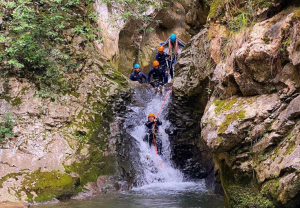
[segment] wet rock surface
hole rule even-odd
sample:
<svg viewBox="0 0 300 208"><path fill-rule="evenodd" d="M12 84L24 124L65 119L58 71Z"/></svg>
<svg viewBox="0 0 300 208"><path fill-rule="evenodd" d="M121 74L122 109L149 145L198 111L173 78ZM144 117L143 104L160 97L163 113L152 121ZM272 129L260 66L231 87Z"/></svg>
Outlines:
<svg viewBox="0 0 300 208"><path fill-rule="evenodd" d="M172 100L169 107L170 108L169 117L170 120L173 125L173 129L170 129L170 139L173 153L172 158L177 166L185 173L187 177L196 178L206 178L208 175L213 174L214 165L212 159L212 153L204 141L200 139L201 130L199 121L204 113L204 109L209 97L209 90L213 88L214 83L210 81L214 67L214 61L210 58L209 43L207 37L207 31L204 30L192 38L187 48L182 53L175 69L175 75L173 87Z"/></svg>

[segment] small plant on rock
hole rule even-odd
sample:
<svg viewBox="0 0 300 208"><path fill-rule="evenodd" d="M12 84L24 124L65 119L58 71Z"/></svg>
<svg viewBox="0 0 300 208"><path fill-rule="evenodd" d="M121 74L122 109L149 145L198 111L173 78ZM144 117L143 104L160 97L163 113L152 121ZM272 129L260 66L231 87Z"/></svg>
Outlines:
<svg viewBox="0 0 300 208"><path fill-rule="evenodd" d="M18 118L12 118L12 117L11 113L7 113L6 115L2 115L1 117L3 121L1 122L0 123L0 141L5 141L6 138L12 138L16 135L15 134L13 131L13 126L14 126L17 119Z"/></svg>

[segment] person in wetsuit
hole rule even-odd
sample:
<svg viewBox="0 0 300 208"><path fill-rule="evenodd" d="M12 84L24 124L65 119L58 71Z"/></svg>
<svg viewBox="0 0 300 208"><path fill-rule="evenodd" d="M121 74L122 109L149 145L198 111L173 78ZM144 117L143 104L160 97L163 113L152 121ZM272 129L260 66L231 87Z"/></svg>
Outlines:
<svg viewBox="0 0 300 208"><path fill-rule="evenodd" d="M157 134L159 131L159 126L163 124L162 123L158 118L155 118L155 115L152 113L151 112L148 116L148 120L145 124L145 125L147 128L147 132L148 132L145 136L143 140L149 143L149 147L150 147L155 144L154 143L153 137L155 140L157 149L157 153L160 155L162 155L162 143L161 139L157 136Z"/></svg>
<svg viewBox="0 0 300 208"><path fill-rule="evenodd" d="M174 74L173 70L173 64L177 61L177 57L179 54L179 46L184 47L185 47L185 44L184 44L178 40L175 34L171 34L170 38L164 42L163 42L158 45L165 46L163 45L168 45L169 49L167 54L171 56L171 58L168 63L170 70L170 74L173 81Z"/></svg>
<svg viewBox="0 0 300 208"><path fill-rule="evenodd" d="M150 71L148 75L148 83L152 85L155 89L157 91L162 91L162 87L166 81L164 80L166 80L165 76L165 72L161 69L159 67L159 62L155 60L153 63L153 67ZM151 76L152 78L152 83L151 80Z"/></svg>
<svg viewBox="0 0 300 208"><path fill-rule="evenodd" d="M135 71L131 74L130 79L131 80L137 82L139 82L141 85L143 82L143 78L145 79L145 83L147 83L147 78L145 74L141 72L140 71L140 66L139 64L135 64L134 67Z"/></svg>
<svg viewBox="0 0 300 208"><path fill-rule="evenodd" d="M159 68L161 68L165 73L165 83L169 82L168 81L169 67L168 69L167 63L169 56L168 54L164 52L164 48L163 46L159 46L158 49L158 53L156 54L155 61L156 59L159 63Z"/></svg>

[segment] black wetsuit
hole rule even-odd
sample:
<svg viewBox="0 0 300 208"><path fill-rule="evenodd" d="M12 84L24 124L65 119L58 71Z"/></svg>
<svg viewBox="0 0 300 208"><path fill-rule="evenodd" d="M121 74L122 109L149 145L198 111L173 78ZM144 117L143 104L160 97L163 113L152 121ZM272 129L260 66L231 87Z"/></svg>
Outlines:
<svg viewBox="0 0 300 208"><path fill-rule="evenodd" d="M148 134L145 135L144 140L144 141L149 143L149 146L154 145L153 137L155 138L157 149L158 154L161 155L162 153L162 143L161 138L160 138L156 135L159 131L159 126L162 125L162 122L158 119L157 118L154 133L153 135L153 133L154 123L156 122L152 121L147 121L145 124L147 128Z"/></svg>

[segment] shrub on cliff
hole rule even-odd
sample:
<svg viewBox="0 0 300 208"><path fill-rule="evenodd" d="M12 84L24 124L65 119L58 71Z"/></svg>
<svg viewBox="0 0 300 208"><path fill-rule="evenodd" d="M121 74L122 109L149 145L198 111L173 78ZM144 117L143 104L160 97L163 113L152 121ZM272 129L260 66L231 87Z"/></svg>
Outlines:
<svg viewBox="0 0 300 208"><path fill-rule="evenodd" d="M87 40L96 39L95 30L93 27L96 17L93 11L91 3L95 0L5 0L0 0L0 65L1 71L10 74L21 77L25 77L32 81L37 85L41 96L48 96L57 93L64 93L70 89L71 85L64 80L68 73L72 73L77 67L76 61L70 58L71 54L69 48L70 40L65 33L66 30L71 30L76 34L84 36Z"/></svg>

